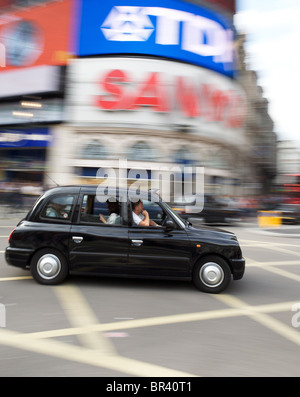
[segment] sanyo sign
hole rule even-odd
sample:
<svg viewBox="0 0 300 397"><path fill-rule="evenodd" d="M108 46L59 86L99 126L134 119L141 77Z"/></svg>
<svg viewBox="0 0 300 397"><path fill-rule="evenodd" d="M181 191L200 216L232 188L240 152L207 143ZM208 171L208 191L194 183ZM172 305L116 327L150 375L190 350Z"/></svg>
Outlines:
<svg viewBox="0 0 300 397"><path fill-rule="evenodd" d="M161 56L165 58L176 59L206 67L227 75L232 75L234 68L233 29L227 21L217 14L200 7L185 2L169 0L142 0L138 1L130 0L107 0L104 4L96 0L82 0L81 29L79 36L79 44L78 55L114 54L140 54Z"/></svg>

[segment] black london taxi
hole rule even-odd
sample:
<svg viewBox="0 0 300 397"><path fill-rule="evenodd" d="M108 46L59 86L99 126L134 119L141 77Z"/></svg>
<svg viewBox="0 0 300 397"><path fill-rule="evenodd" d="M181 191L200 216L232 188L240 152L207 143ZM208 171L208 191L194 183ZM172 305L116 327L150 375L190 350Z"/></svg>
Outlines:
<svg viewBox="0 0 300 397"><path fill-rule="evenodd" d="M152 192L139 193L136 199L126 190L116 189L116 196L99 191L96 186L65 186L50 189L39 198L27 215L12 231L9 238L9 244L5 252L6 261L10 265L30 270L34 279L41 284L53 285L63 282L69 273L77 273L106 276L134 277L191 280L200 291L211 293L219 293L226 289L232 280L242 279L245 268L245 262L237 238L233 233L208 227L194 227L187 221L182 219L157 195ZM150 226L144 226L133 221L133 207L138 198L152 221Z"/></svg>

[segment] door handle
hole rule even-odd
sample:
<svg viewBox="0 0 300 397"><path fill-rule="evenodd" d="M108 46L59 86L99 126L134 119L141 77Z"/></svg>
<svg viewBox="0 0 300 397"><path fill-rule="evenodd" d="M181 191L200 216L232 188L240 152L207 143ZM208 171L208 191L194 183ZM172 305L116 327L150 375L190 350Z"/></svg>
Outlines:
<svg viewBox="0 0 300 397"><path fill-rule="evenodd" d="M83 239L83 237L79 236L73 236L72 238L75 243L81 243Z"/></svg>
<svg viewBox="0 0 300 397"><path fill-rule="evenodd" d="M132 246L137 246L138 247L142 245L143 244L143 240L131 240Z"/></svg>

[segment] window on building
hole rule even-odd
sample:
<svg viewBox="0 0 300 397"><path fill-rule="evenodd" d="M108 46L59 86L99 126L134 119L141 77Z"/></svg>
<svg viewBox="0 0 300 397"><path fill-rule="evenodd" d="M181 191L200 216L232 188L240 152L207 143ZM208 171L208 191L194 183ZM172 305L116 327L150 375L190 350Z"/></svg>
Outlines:
<svg viewBox="0 0 300 397"><path fill-rule="evenodd" d="M178 164L190 164L193 162L193 158L192 154L189 149L185 146L184 146L176 150L176 151L173 156L174 162Z"/></svg>
<svg viewBox="0 0 300 397"><path fill-rule="evenodd" d="M130 160L147 161L151 161L155 159L155 153L153 149L145 142L141 141L134 144L130 149L129 147L128 155L128 159Z"/></svg>
<svg viewBox="0 0 300 397"><path fill-rule="evenodd" d="M94 159L107 158L107 152L106 148L102 145L102 143L97 140L92 140L83 146L81 150L81 158L86 159Z"/></svg>

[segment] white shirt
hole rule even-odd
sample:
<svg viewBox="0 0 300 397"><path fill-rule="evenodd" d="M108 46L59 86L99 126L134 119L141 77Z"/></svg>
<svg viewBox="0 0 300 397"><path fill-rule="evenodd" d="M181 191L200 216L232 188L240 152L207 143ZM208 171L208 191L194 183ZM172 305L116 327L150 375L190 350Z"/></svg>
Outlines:
<svg viewBox="0 0 300 397"><path fill-rule="evenodd" d="M115 213L113 213L107 218L106 223L109 224L119 224L121 223L121 219L120 216Z"/></svg>
<svg viewBox="0 0 300 397"><path fill-rule="evenodd" d="M132 216L134 224L138 226L141 221L144 220L145 216L144 218L144 215L140 214L138 215L134 212L132 212Z"/></svg>

